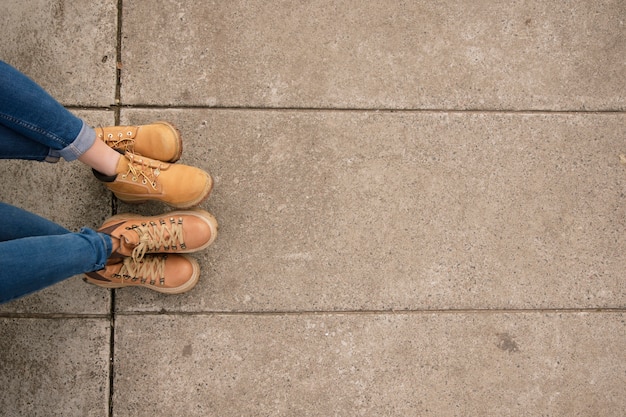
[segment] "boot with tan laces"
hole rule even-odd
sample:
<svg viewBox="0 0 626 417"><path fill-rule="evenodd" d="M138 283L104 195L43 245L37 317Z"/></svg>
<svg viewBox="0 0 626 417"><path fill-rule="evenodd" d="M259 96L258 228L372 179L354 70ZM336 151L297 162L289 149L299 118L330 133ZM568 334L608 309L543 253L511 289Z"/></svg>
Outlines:
<svg viewBox="0 0 626 417"><path fill-rule="evenodd" d="M172 207L184 209L196 206L209 196L213 186L213 180L208 173L198 168L180 164L172 164L127 152L120 157L115 176L106 176L93 170L95 176L122 201L130 203L140 203L150 200L162 202Z"/></svg>
<svg viewBox="0 0 626 417"><path fill-rule="evenodd" d="M110 263L102 270L86 274L85 281L104 288L118 288L130 286L142 286L165 294L178 294L191 290L199 280L199 266L196 260L185 255L172 254L170 255L146 255L140 262L130 258L126 258L116 263Z"/></svg>
<svg viewBox="0 0 626 417"><path fill-rule="evenodd" d="M208 247L216 238L218 225L216 219L209 213L200 209L181 211L175 211L159 216L143 216L131 214L122 214L114 216L105 221L98 231L111 236L113 243L113 251L109 260L115 260L116 258L129 257L138 262L142 260L146 254L183 253L189 253L199 251Z"/></svg>
<svg viewBox="0 0 626 417"><path fill-rule="evenodd" d="M129 152L165 162L176 162L180 157L182 153L182 140L179 132L172 124L163 121L159 121L151 124L135 126L123 126L101 127L95 128L96 133L98 138L114 149L123 152L129 151Z"/></svg>

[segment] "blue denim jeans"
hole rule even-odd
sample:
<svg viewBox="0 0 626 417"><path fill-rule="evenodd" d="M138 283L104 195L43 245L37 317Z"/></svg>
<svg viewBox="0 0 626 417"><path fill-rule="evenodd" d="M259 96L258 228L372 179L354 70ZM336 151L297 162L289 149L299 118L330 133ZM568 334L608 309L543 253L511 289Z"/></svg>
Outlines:
<svg viewBox="0 0 626 417"><path fill-rule="evenodd" d="M68 111L37 84L14 68L0 60L0 159L24 159L54 162L62 157L68 161L74 160L92 146L96 138L95 131L81 120Z"/></svg>
<svg viewBox="0 0 626 417"><path fill-rule="evenodd" d="M103 268L111 252L111 240L108 236L84 227L79 233L73 233L50 221L16 207L0 202L0 216L4 223L0 231L0 303L6 302L49 286L77 274L99 270Z"/></svg>
<svg viewBox="0 0 626 417"><path fill-rule="evenodd" d="M54 223L15 207L0 202L0 217L3 221L0 231L0 303L9 301L51 285L77 274L102 269L111 252L111 237L86 228L77 233L73 233ZM96 138L94 130L66 109L33 81L8 64L0 61L0 159L21 159L54 162L62 158L71 161L76 159L92 146Z"/></svg>

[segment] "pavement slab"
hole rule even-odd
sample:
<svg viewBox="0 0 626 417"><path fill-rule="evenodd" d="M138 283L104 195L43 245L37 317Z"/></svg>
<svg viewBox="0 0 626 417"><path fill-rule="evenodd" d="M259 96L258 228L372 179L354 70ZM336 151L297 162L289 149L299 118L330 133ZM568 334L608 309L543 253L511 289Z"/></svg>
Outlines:
<svg viewBox="0 0 626 417"><path fill-rule="evenodd" d="M101 417L108 415L109 401L109 390L110 322L106 319L78 319L74 318L62 319L0 318L0 383L2 390L0 397L0 415L9 417L47 417L52 415Z"/></svg>
<svg viewBox="0 0 626 417"><path fill-rule="evenodd" d="M183 133L185 150L181 161L211 171L216 187L204 207L217 217L221 229L214 246L197 255L204 269L198 287L183 296L167 297L142 289L118 291L117 308L121 311L306 311L440 309L616 308L625 306L626 288L623 282L626 216L624 191L626 167L620 163L619 153L625 152L626 118L623 114L563 114L230 110L123 110L123 123L165 119L177 125ZM123 210L145 210L140 206L125 206Z"/></svg>
<svg viewBox="0 0 626 417"><path fill-rule="evenodd" d="M280 416L538 416L621 416L626 406L626 336L623 313L536 313L511 314L475 313L441 314L396 314L192 315L118 316L115 334L114 416Z"/></svg>
<svg viewBox="0 0 626 417"><path fill-rule="evenodd" d="M117 1L113 0L94 2L87 0L28 0L3 0L0 4L0 18L3 41L0 45L0 59L12 65L34 79L54 97L65 105L76 106L108 106L114 103L116 87L116 67Z"/></svg>
<svg viewBox="0 0 626 417"><path fill-rule="evenodd" d="M595 2L577 0L557 4L540 0L499 3L483 0L464 2L449 0L434 2L313 0L295 5L281 0L263 1L240 0L224 2L158 0L149 2L128 2L124 4L122 96L125 103L136 105L193 105L226 107L414 109L625 110L626 101L621 89L626 83L626 6L622 0Z"/></svg>

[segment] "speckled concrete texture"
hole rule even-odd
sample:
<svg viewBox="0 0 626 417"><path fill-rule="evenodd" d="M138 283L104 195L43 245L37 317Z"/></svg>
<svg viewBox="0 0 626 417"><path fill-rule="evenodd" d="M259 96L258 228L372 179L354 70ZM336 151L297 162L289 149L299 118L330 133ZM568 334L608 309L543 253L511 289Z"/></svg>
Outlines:
<svg viewBox="0 0 626 417"><path fill-rule="evenodd" d="M57 415L72 416L89 416L98 417L107 415L109 406L108 396L109 390L109 369L108 364L110 337L110 322L104 319L32 319L26 318L14 319L0 318L0 382L2 389L0 396L0 415L16 417L21 416L28 417Z"/></svg>
<svg viewBox="0 0 626 417"><path fill-rule="evenodd" d="M626 405L626 208L626 168L619 156L626 153L626 4L622 0L553 2L525 0L500 4L484 1L271 1L127 0L35 0L0 4L0 57L25 72L91 125L138 124L167 119L183 134L184 152L180 162L209 170L216 183L212 194L201 206L215 215L221 227L215 244L194 256L202 266L199 284L189 293L169 297L142 288L110 290L87 285L78 276L0 308L0 417L9 416L429 416L623 416ZM116 213L158 214L170 209L162 204L127 205L116 200L81 163L48 164L0 160L0 200L17 205L74 229L97 226Z"/></svg>
<svg viewBox="0 0 626 417"><path fill-rule="evenodd" d="M494 314L490 313L424 314L395 314L217 315L180 318L164 316L122 316L116 328L116 415L150 416L157 415L247 416L260 415L317 416L457 416L620 415L624 408L623 386L626 381L626 355L621 348L626 341L623 314L558 314L552 313ZM137 354L138 346L150 346L150 350Z"/></svg>
<svg viewBox="0 0 626 417"><path fill-rule="evenodd" d="M626 85L623 58L626 54L626 9L622 0L599 2L577 1L558 3L535 0L501 3L490 1L355 1L314 0L296 4L282 1L254 1L242 0L223 2L197 0L179 1L160 0L151 2L128 2L124 10L123 62L122 87L126 103L134 104L269 107L484 109L550 109L554 110L625 109L626 100L619 87Z"/></svg>
<svg viewBox="0 0 626 417"><path fill-rule="evenodd" d="M108 106L114 103L116 78L116 58L117 2L111 0L95 2L85 1L47 0L3 0L0 4L0 20L3 40L0 44L0 58L19 69L27 75L33 78L63 104L86 106Z"/></svg>

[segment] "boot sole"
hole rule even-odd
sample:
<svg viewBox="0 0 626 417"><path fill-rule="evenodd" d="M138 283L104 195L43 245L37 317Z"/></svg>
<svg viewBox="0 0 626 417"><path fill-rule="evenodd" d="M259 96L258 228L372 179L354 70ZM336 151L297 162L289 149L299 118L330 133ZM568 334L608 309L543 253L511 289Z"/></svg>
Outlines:
<svg viewBox="0 0 626 417"><path fill-rule="evenodd" d="M163 288L147 284L138 284L132 285L120 283L108 283L95 280L87 276L84 276L84 281L91 284L104 288L115 289L129 287L140 287L147 288L151 290L166 294L180 294L189 291L196 285L199 280L200 272L200 267L197 261L189 256L185 255L180 255L189 260L192 265L193 269L191 278L181 286L172 288Z"/></svg>
<svg viewBox="0 0 626 417"><path fill-rule="evenodd" d="M215 240L218 234L218 223L216 219L213 215L202 209L195 208L188 210L181 210L164 213L163 217L167 217L185 215L194 215L203 219L209 227L211 231L211 237L203 246L193 249L188 249L184 250L180 249L175 252L162 252L165 253L177 253L181 254L186 253L192 253L204 250L210 246ZM146 217L156 217L154 216L145 216L129 213L122 213L108 218L99 229L100 230L104 229L112 224L134 219L142 219Z"/></svg>

